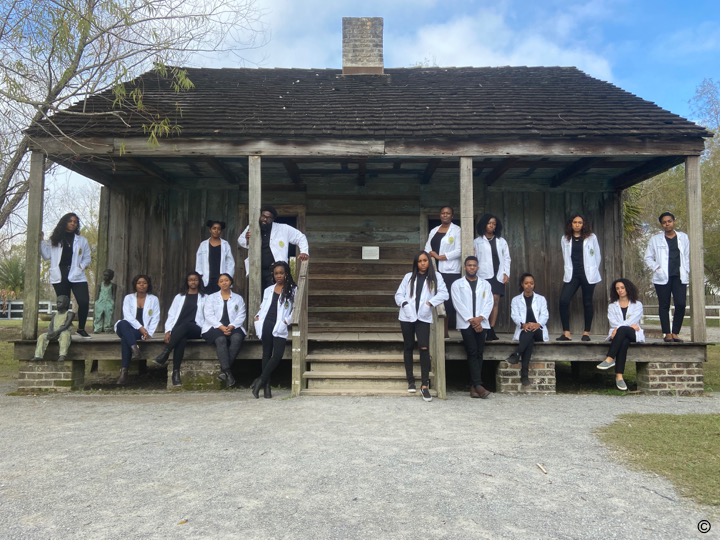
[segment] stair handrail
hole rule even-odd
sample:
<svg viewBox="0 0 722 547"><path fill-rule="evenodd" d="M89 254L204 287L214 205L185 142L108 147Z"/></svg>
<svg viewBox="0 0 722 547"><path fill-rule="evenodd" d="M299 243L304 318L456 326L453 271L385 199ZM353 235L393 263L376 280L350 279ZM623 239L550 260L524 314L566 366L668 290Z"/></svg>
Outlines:
<svg viewBox="0 0 722 547"><path fill-rule="evenodd" d="M432 311L433 318L431 327L430 346L430 351L438 399L446 399L445 351L444 328L446 316L446 310L444 304L438 304Z"/></svg>
<svg viewBox="0 0 722 547"><path fill-rule="evenodd" d="M304 261L296 260L298 266L297 285L294 308L291 316L292 356L292 380L291 385L292 395L296 396L300 394L302 387L303 376L306 366L306 359L308 343L308 281L309 259Z"/></svg>

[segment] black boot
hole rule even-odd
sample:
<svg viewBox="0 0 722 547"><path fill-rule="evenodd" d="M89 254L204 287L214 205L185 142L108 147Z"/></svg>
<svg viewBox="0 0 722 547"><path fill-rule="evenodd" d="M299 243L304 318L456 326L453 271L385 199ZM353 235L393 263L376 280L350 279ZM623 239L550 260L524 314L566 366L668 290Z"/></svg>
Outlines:
<svg viewBox="0 0 722 547"><path fill-rule="evenodd" d="M154 363L160 366L164 366L169 358L170 352L171 351L169 347L168 346L164 346L164 348L160 354L153 359Z"/></svg>
<svg viewBox="0 0 722 547"><path fill-rule="evenodd" d="M259 397L259 393L262 386L262 384L261 377L259 377L255 379L251 385L252 394L254 398L258 399Z"/></svg>
<svg viewBox="0 0 722 547"><path fill-rule="evenodd" d="M226 388L230 388L236 383L235 379L230 370L231 369L226 369L219 374L218 379L226 383Z"/></svg>
<svg viewBox="0 0 722 547"><path fill-rule="evenodd" d="M493 327L490 327L487 332L486 341L494 341L499 340L498 336L496 334Z"/></svg>
<svg viewBox="0 0 722 547"><path fill-rule="evenodd" d="M271 389L270 382L269 382L265 384L264 389L264 398L268 399L272 398L272 394Z"/></svg>
<svg viewBox="0 0 722 547"><path fill-rule="evenodd" d="M179 369L174 369L172 372L172 385L175 386L181 386L181 382L180 371Z"/></svg>
<svg viewBox="0 0 722 547"><path fill-rule="evenodd" d="M117 385L126 385L128 381L128 368L123 367L121 370L120 375L117 381Z"/></svg>

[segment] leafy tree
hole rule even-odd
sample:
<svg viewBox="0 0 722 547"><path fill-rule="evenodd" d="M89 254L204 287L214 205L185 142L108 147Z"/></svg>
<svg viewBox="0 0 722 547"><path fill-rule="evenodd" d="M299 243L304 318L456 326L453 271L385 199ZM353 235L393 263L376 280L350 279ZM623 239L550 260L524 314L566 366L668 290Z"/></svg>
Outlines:
<svg viewBox="0 0 722 547"><path fill-rule="evenodd" d="M646 294L655 294L649 273L644 270L643 255L649 237L659 229L658 216L662 211L673 211L678 218L677 225L681 231L685 230L686 193L684 165L680 165L625 191L623 207L625 222L625 261L626 275L638 281ZM704 230L704 253L705 285L708 292L720 292L720 137L719 114L719 83L706 78L698 87L694 98L690 100L692 111L698 122L715 134L706 140L705 151L701 159L702 211Z"/></svg>
<svg viewBox="0 0 722 547"><path fill-rule="evenodd" d="M223 51L239 54L240 50L253 46L256 39L263 35L254 0L5 0L0 6L0 229L12 222L13 215L24 201L28 188L28 151L32 144L24 129L89 96L108 90L114 90L117 105L129 106L146 119L145 128L151 143L163 136L181 129L150 110L143 102L143 91L139 88L128 88L121 84L154 67L163 75L171 74L177 90L190 90L193 86L183 70L166 68L186 63L193 55Z"/></svg>
<svg viewBox="0 0 722 547"><path fill-rule="evenodd" d="M15 291L16 297L20 297L24 289L25 275L25 268L24 249L19 249L15 246L9 255L0 261L0 289L4 289L7 291Z"/></svg>

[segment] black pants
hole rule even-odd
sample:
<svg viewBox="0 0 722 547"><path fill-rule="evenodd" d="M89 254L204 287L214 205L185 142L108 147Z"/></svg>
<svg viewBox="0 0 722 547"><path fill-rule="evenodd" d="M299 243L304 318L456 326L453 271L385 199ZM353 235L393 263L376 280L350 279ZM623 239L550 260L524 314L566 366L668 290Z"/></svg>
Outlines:
<svg viewBox="0 0 722 547"><path fill-rule="evenodd" d="M183 324L176 324L171 331L171 336L167 348L173 351L173 370L180 370L181 363L183 359L187 340L192 339L197 339L201 338L201 328L195 323L188 322Z"/></svg>
<svg viewBox="0 0 722 547"><path fill-rule="evenodd" d="M408 384L412 384L415 382L413 368L413 353L415 341L418 341L420 358L421 376L421 382L422 386L430 387L429 380L431 366L430 351L429 353L430 330L431 324L418 320L415 322L400 321L401 328L404 346L404 361L407 380Z"/></svg>
<svg viewBox="0 0 722 547"><path fill-rule="evenodd" d="M515 351L521 356L521 378L528 378L528 368L534 348L534 342L543 342L543 331L541 328L535 331L526 331L522 330L519 337L519 342Z"/></svg>
<svg viewBox="0 0 722 547"><path fill-rule="evenodd" d="M456 328L456 312L454 307L452 298L450 296L444 303L444 305L448 321L448 327L451 331ZM441 275L444 281L450 295L450 293L453 282L461 278L461 274L441 273Z"/></svg>
<svg viewBox="0 0 722 547"><path fill-rule="evenodd" d="M617 328L615 335L611 342L607 356L615 359L615 372L619 374L623 374L626 362L627 351L630 343L636 342L636 332L631 326L622 326Z"/></svg>
<svg viewBox="0 0 722 547"><path fill-rule="evenodd" d="M568 283L564 283L560 297L559 306L559 312L563 331L570 331L570 318L569 309L571 300L581 286L584 312L584 331L590 332L594 313L593 298L595 284L589 284L583 274L581 275L575 275Z"/></svg>
<svg viewBox="0 0 722 547"><path fill-rule="evenodd" d="M686 302L686 292L687 286L681 283L679 276L670 277L668 284L662 285L654 284L657 295L659 304L658 310L663 334L679 334L685 314ZM671 299L673 299L675 309L673 317L672 329L670 330L669 316Z"/></svg>
<svg viewBox="0 0 722 547"><path fill-rule="evenodd" d="M460 330L467 355L468 364L469 368L471 385L474 387L482 385L481 377L483 362L483 353L487 331L483 330L479 332L474 331L473 327L469 326L468 328Z"/></svg>
<svg viewBox="0 0 722 547"><path fill-rule="evenodd" d="M276 337L271 335L267 336L263 332L262 345L263 352L262 357L262 365L261 384L265 386L269 381L272 374L281 362L285 351L287 340L286 338Z"/></svg>
<svg viewBox="0 0 722 547"><path fill-rule="evenodd" d="M216 328L212 328L203 334L203 338L210 344L215 346L218 359L219 359L221 370L225 372L229 371L241 349L245 336L242 330L239 328L233 330L231 335L227 336Z"/></svg>
<svg viewBox="0 0 722 547"><path fill-rule="evenodd" d="M79 282L75 283L71 282L67 279L67 272L63 272L63 276L61 282L53 284L56 296L64 295L70 298L71 294L71 289L78 306L78 329L84 331L89 311L89 291L87 282Z"/></svg>

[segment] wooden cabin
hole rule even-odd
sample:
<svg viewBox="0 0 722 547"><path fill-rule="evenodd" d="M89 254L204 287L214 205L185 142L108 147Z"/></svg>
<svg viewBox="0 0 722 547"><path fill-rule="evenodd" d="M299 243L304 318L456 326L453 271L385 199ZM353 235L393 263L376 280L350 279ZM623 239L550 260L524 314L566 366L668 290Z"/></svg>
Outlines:
<svg viewBox="0 0 722 547"><path fill-rule="evenodd" d="M520 272L531 271L537 279L537 290L550 301L550 332L562 330L556 310L564 273L559 243L567 216L580 211L590 219L603 253L603 281L595 292L594 334L606 333L607 286L623 273L621 191L681 163L686 163L689 207L686 222L693 242L691 296L694 341L704 342L703 284L699 160L708 131L647 101L571 67L384 68L381 19L344 19L344 66L339 69L185 69L195 88L185 92L173 91L170 80L150 71L126 85L143 89L145 106L178 124L180 132L161 139L157 146L149 146L142 119L129 108L114 107L111 92L96 95L29 130L33 143L28 242L37 241L41 223L44 157L102 183L98 269L114 268L119 287L126 288L135 273L150 273L166 311L185 272L194 267L197 245L206 237L205 220L215 218L227 221L224 238L234 243L249 221L255 224L262 203L272 203L280 213L279 221L295 225L307 235L310 247L307 277L307 334L297 367L309 373L314 333L371 339L399 331L393 294L444 205L451 205L463 233L463 256L472 254L476 220L486 211L501 218L512 257L511 278L495 330L511 334L509 307ZM255 238L251 242L251 274L245 286L244 249L237 249L237 286L247 298L250 315L259 307L260 248ZM38 265L37 250L28 243L26 311L35 309ZM26 314L22 336L35 339L36 316ZM572 306L573 332L581 333L581 300ZM346 348L357 360L365 345ZM437 357L445 355L442 335ZM295 392L309 388L303 380Z"/></svg>

